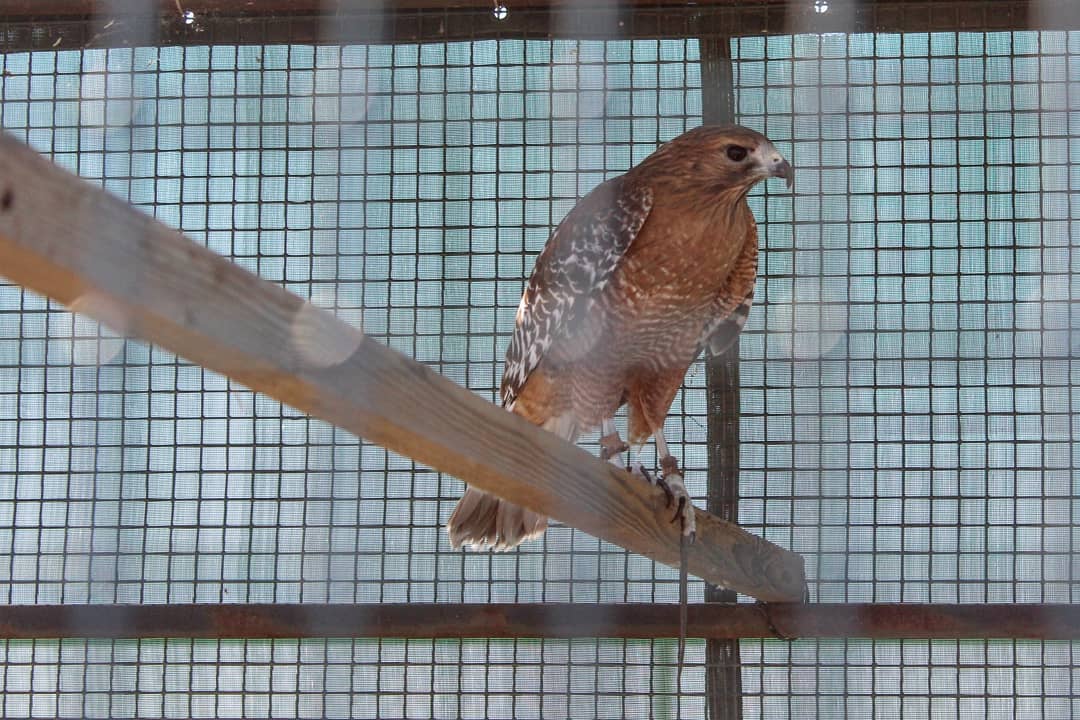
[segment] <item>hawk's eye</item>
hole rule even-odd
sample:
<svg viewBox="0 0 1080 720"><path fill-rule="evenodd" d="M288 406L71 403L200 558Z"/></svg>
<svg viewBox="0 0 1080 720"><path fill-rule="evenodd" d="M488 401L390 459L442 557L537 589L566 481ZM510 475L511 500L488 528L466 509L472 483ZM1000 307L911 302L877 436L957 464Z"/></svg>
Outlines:
<svg viewBox="0 0 1080 720"><path fill-rule="evenodd" d="M742 162L746 157L748 152L746 148L738 145L729 145L727 148L726 153L729 159L735 162Z"/></svg>

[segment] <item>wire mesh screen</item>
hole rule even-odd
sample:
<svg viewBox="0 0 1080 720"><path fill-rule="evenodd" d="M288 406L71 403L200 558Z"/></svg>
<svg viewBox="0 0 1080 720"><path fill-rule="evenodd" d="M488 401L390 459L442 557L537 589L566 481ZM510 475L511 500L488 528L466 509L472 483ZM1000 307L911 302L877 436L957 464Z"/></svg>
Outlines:
<svg viewBox="0 0 1080 720"><path fill-rule="evenodd" d="M679 704L667 666L658 673L653 664L657 659L651 642L484 640L398 642L365 640L190 641L37 641L8 643L3 657L6 671L5 714L11 717L150 717L225 718L244 717L363 718L674 717ZM682 699L683 713L704 717L700 685L691 700Z"/></svg>
<svg viewBox="0 0 1080 720"><path fill-rule="evenodd" d="M1080 32L938 33L747 36L731 42L739 121L768 134L797 167L795 195L761 187L750 198L763 237L759 299L743 338L741 523L805 557L815 601L1073 601L1077 588L1074 319ZM594 185L629 168L666 140L702 122L700 46L687 28L686 37L578 41L517 38L366 45L220 44L208 28L205 46L7 52L3 57L1 124L48 155L253 271L294 291L492 400L522 284L554 224ZM451 551L442 528L463 485L143 344L125 339L15 286L0 286L0 601L13 603L676 601L676 572L561 525L509 555ZM126 717L701 717L705 714L704 648L691 640L681 691L676 693L673 640L37 641L3 642L3 716ZM849 641L742 642L744 717L1069 717L1078 662L1068 642ZM707 478L704 375L694 366L665 429L700 505Z"/></svg>
<svg viewBox="0 0 1080 720"><path fill-rule="evenodd" d="M20 54L5 58L4 123L59 162L90 177L237 262L334 311L405 353L493 399L523 280L553 225L593 185L628 168L666 138L700 122L700 94L693 42L673 41L610 42L487 42L371 47L224 46ZM13 545L14 571L5 588L12 602L368 601L621 600L677 591L657 585L654 565L562 527L516 554L452 553L440 528L464 486L230 384L226 379L138 343L111 338L64 310L10 288L8 389L12 487L20 512L35 516L30 533ZM704 452L686 455L701 487ZM705 427L698 421L686 438L701 446Z"/></svg>
<svg viewBox="0 0 1080 720"><path fill-rule="evenodd" d="M1075 602L1079 588L1077 571L1075 410L1077 345L1073 248L1077 242L1077 127L1080 33L958 33L838 34L736 39L733 43L739 120L791 145L797 174L795 204L757 197L755 211L764 222L760 307L751 316L742 344L742 456L740 521L806 557L813 598L826 602ZM1077 650L1064 642L742 642L745 705L766 717L1073 717Z"/></svg>
<svg viewBox="0 0 1080 720"><path fill-rule="evenodd" d="M8 717L142 717L211 718L250 717L420 718L565 717L579 718L704 717L703 688L687 671L681 696L676 694L666 647L647 641L524 641L229 640L219 641L163 640L120 641L38 640L3 643L4 714ZM746 650L758 643L743 642L743 715L750 718L801 717L1075 718L1075 652L1066 642L902 641L768 641L759 657Z"/></svg>
<svg viewBox="0 0 1080 720"><path fill-rule="evenodd" d="M800 171L792 215L785 203L757 204L766 227L762 304L744 341L742 520L797 548L814 567L816 597L824 601L1065 602L1076 600L1074 503L1076 490L1071 397L1076 391L1069 364L1077 351L1071 250L1076 241L1076 128L1077 34L1021 32L801 36L736 40L739 108L743 122L794 142L794 162Z"/></svg>

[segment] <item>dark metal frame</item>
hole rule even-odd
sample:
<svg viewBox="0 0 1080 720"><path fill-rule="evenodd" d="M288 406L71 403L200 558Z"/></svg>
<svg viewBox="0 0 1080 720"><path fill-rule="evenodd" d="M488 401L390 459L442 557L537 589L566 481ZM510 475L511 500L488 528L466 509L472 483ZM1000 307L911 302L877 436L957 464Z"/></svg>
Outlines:
<svg viewBox="0 0 1080 720"><path fill-rule="evenodd" d="M505 0L511 12L505 21L495 21L484 2L397 1L387 16L377 2L317 2L313 0L202 0L164 0L158 4L80 0L0 0L0 21L33 21L0 38L0 52L31 49L123 46L133 37L152 38L161 45L266 43L432 41L509 37L548 37L571 28L576 37L686 37L688 30L702 40L703 120L714 123L734 120L729 37L793 32L866 31L1002 30L1044 28L1048 18L1036 12L1037 6L1054 7L1054 29L1080 28L1080 4L1073 0L1052 0L1051 4L1021 0L950 2L887 0L859 3L849 14L814 14L808 4L777 0L742 3L731 0L700 2L692 8L678 2L629 2L610 13L533 0ZM652 638L678 635L678 610L675 606L638 604L600 605L269 605L88 606L10 606L0 611L0 637L206 638L407 637L413 638L586 637ZM709 587L705 604L689 607L689 636L706 638L706 696L711 717L739 718L742 709L739 638L1016 638L1080 640L1080 606L1028 605L853 604L831 605L736 605L734 593ZM709 468L708 511L737 522L739 450L739 345L707 363ZM119 29L109 10L124 5L148 11L127 16ZM335 37L326 39L325 11L353 21L335 24ZM188 24L177 8L196 12L197 22Z"/></svg>
<svg viewBox="0 0 1080 720"><path fill-rule="evenodd" d="M179 5L204 14L195 25L186 25L176 11L176 0L165 0L156 6L137 0L98 2L87 0L0 0L0 22L16 21L0 39L0 52L40 48L124 45L125 39L151 37L161 45L190 43L307 42L328 28L315 12L320 6L354 20L376 15L376 3L362 2L319 3L312 0L273 0L249 4L248 0L195 0ZM719 1L676 7L676 3L630 3L618 9L616 18L626 18L625 33L634 37L697 36L702 42L703 115L706 122L728 122L735 119L729 37L757 32L785 32L796 26L808 32L829 30L830 15L815 16L806 6L777 0L746 3ZM504 23L492 19L488 9L435 9L436 2L396 2L386 24L354 22L333 38L333 42L418 39L438 41L458 37L549 36L557 15L572 13L575 23L559 22L559 28L572 27L578 35L604 37L620 31L612 27L610 11L599 13L558 4L522 0ZM929 1L881 0L861 4L842 20L858 29L914 31L1030 27L1036 3L1025 0L1005 0L993 3L977 0L943 3ZM738 410L739 365L737 345L722 356L709 361L706 380L709 401L708 434L711 474L708 501L709 512L737 522L737 474L739 465ZM1071 0L1049 0L1059 24L1080 27L1080 5ZM126 19L123 31L105 32L110 16L87 14L116 7L149 8ZM9 623L8 637L27 636L9 622L12 612L38 613L39 622L53 613L59 618L67 608L4 609L0 621ZM722 673L737 660L738 646L710 644L710 657ZM715 603L733 603L732 593L710 587L706 600ZM178 622L185 612L199 613L198 606L175 606L175 613L160 615ZM738 677L712 681L737 685ZM712 638L759 636L752 632ZM80 612L108 612L104 606ZM74 627L58 620L51 627ZM998 626L991 624L983 632L994 632Z"/></svg>
<svg viewBox="0 0 1080 720"><path fill-rule="evenodd" d="M373 0L342 0L334 2L271 0L161 0L157 5L141 0L0 0L0 22L29 23L0 37L0 51L64 48L127 46L134 38L152 38L161 45L341 42L407 42L510 37L579 37L583 38L648 37L684 37L690 24L695 35L722 37L800 32L913 32L1080 28L1080 6L1071 0L1003 0L991 3L977 0L943 3L930 0L878 0L858 3L843 12L815 13L810 3L775 0L737 3L732 0L713 0L689 6L678 2L624 2L615 7L589 7L524 0L506 2L511 10L505 20L496 21L485 1L441 3L423 0L387 3L394 11L384 12L384 5ZM194 22L188 22L181 10L194 12ZM339 19L330 25L324 21L328 14Z"/></svg>
<svg viewBox="0 0 1080 720"><path fill-rule="evenodd" d="M723 519L737 523L740 458L740 347L738 337L721 355L706 358L708 473L707 510ZM707 124L730 124L737 120L730 37L713 35L700 38L703 122ZM706 643L706 700L710 718L742 719L743 713L740 644L737 640L708 639ZM707 584L705 594L706 603L736 603L736 592Z"/></svg>

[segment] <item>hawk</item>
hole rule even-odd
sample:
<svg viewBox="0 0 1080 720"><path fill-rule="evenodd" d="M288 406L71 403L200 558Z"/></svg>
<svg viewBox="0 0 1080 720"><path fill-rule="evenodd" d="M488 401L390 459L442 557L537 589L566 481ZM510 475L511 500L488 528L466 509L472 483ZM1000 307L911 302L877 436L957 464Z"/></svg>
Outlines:
<svg viewBox="0 0 1080 720"><path fill-rule="evenodd" d="M693 535L693 508L662 433L665 418L691 364L705 348L718 354L732 343L748 318L756 280L758 241L755 220L745 199L750 189L763 178L780 177L792 186L793 170L769 140L758 132L739 126L703 126L672 139L625 174L602 183L582 199L556 228L538 258L519 305L501 384L501 400L505 408L573 443L580 434L600 427L603 457L623 467L622 453L629 448L615 430L614 415L624 404L628 409L628 440L637 450L654 437L669 501L677 498L684 534ZM548 518L469 486L448 523L451 545L506 551L545 532Z"/></svg>

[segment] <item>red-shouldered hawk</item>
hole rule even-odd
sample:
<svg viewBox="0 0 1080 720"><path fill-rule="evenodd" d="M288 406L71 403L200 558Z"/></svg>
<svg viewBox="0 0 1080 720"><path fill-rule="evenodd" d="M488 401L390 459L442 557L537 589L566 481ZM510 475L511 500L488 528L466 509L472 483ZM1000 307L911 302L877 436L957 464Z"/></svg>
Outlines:
<svg viewBox="0 0 1080 720"><path fill-rule="evenodd" d="M628 405L629 441L638 448L654 436L670 494L678 498L684 533L693 533L693 509L662 435L664 420L689 367L705 347L719 353L732 342L748 318L756 277L758 242L755 221L745 199L750 188L763 178L780 177L792 184L792 168L765 136L741 126L711 126L694 129L668 142L626 174L603 183L581 200L559 225L540 254L520 302L501 386L502 403L507 409L573 442L580 433L601 427L604 455L621 465L621 452L626 449L615 430L614 417L621 406ZM505 550L543 533L548 523L545 517L470 487L456 506L448 527L451 544Z"/></svg>

